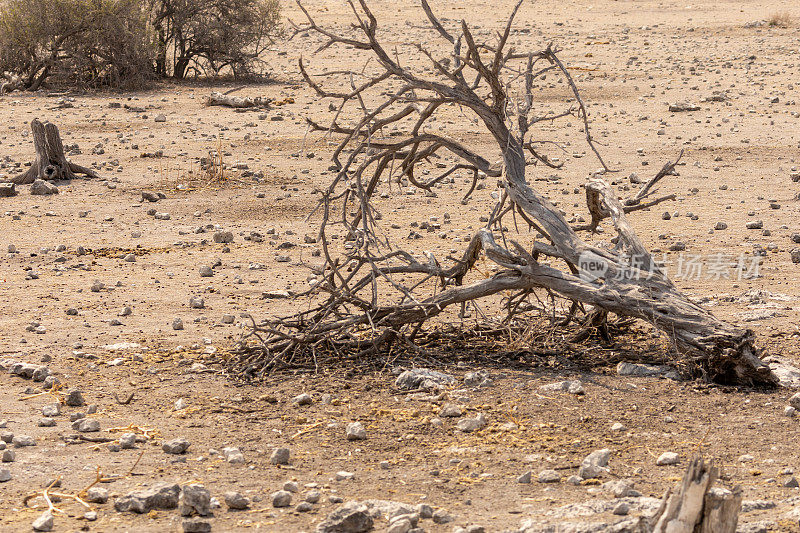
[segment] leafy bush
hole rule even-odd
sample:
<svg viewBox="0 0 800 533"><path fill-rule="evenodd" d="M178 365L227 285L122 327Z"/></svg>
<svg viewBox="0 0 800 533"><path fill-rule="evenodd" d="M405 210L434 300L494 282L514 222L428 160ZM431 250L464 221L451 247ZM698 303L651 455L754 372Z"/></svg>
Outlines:
<svg viewBox="0 0 800 533"><path fill-rule="evenodd" d="M0 0L0 74L6 73L0 87L36 90L47 80L74 87L90 87L107 86L121 88L140 86L155 76L171 76L181 79L193 72L199 74L229 72L235 76L253 73L260 62L259 57L280 32L280 0Z"/></svg>
<svg viewBox="0 0 800 533"><path fill-rule="evenodd" d="M19 76L20 89L36 90L48 77L60 83L80 87L110 86L121 87L140 85L151 75L153 51L149 43L146 21L137 0L0 0L0 70L11 72Z"/></svg>
<svg viewBox="0 0 800 533"><path fill-rule="evenodd" d="M155 32L157 49L156 72L162 76L171 75L180 80L190 73L203 74L209 72L218 74L227 67L236 76L252 73L259 62L259 57L280 33L280 5L278 0L149 0L152 26Z"/></svg>

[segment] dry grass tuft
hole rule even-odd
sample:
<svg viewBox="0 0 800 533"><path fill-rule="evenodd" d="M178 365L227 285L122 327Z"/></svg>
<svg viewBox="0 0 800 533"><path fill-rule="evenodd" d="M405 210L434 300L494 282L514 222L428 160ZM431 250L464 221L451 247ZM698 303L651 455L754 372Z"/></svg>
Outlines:
<svg viewBox="0 0 800 533"><path fill-rule="evenodd" d="M793 22L793 18L789 13L784 11L785 12L780 12L774 13L770 16L767 22L769 27L787 28L791 26Z"/></svg>

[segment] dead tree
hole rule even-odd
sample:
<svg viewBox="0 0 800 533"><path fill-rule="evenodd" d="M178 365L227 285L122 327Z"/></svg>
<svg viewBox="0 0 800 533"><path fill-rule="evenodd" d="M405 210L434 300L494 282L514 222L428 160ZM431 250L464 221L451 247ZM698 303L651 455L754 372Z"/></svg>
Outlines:
<svg viewBox="0 0 800 533"><path fill-rule="evenodd" d="M609 313L647 321L665 334L699 376L726 383L774 385L777 379L759 356L753 332L721 321L679 291L630 227L627 214L673 198L673 194L654 199L654 185L675 170L670 162L633 197L623 202L601 176L608 170L591 135L587 111L572 77L552 45L536 51L517 51L508 45L519 0L505 25L489 43L477 37L463 20L458 27L446 28L424 0L421 5L444 52L419 44L402 46L430 64L428 70L411 68L396 49L386 49L379 36L378 21L365 0L350 1L355 21L351 32L340 34L320 26L298 0L307 22L297 30L322 37L318 51L340 44L370 58L365 69L341 74L338 90L326 89L299 59L300 73L319 96L337 101L329 127L309 119L309 127L341 138L332 156L337 172L315 212L321 218L318 239L324 261L310 295L319 299L297 314L256 324L252 334L261 340L257 349L245 349L237 361L255 375L291 361L300 354L316 355L326 350L376 352L394 341L412 339L423 326L451 306L463 306L494 295L505 295L509 315L516 319L541 292L573 302L568 319L589 305L592 324ZM430 252L408 250L389 239L377 207L380 191L398 181L426 192L462 172L473 177L462 201L467 202L481 177L500 179L501 193L495 206L487 209L488 223L474 235L459 258L436 257ZM562 167L546 150L558 143L535 136L536 125L574 116L581 124L583 137L604 168L584 184L591 223L573 228L555 205L526 181L526 169ZM495 142L500 164L459 140L433 131L431 120L450 109L475 118ZM572 97L560 111L537 102L534 86L545 75L561 76ZM580 236L581 231L591 233L607 220L616 233L613 245L592 244ZM470 272L482 256L499 266L499 272L483 280ZM334 227L343 228L347 240L342 247L333 247L329 238Z"/></svg>
<svg viewBox="0 0 800 533"><path fill-rule="evenodd" d="M35 153L35 159L27 171L12 178L9 182L20 185L33 183L37 179L49 181L68 180L75 178L77 174L83 174L92 178L100 177L92 170L68 161L65 156L62 141L57 127L50 122L43 123L34 118L31 123Z"/></svg>

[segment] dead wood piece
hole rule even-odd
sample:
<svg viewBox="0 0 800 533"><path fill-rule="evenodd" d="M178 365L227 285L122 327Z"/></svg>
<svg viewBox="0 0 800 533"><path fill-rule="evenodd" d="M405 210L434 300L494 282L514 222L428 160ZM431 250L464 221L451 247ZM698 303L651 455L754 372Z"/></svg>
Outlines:
<svg viewBox="0 0 800 533"><path fill-rule="evenodd" d="M698 377L745 385L775 385L778 379L760 359L753 332L725 323L692 301L674 285L633 230L626 215L675 197L671 195L651 198L663 178L673 174L678 160L668 163L624 205L602 175L608 171L592 139L587 110L572 77L552 46L525 53L506 47L520 1L492 44L475 36L465 22L445 28L426 1L422 7L432 26L431 35L452 52L443 56L418 44L401 47L402 53L415 53L429 62L429 69L413 69L398 50L383 47L378 21L366 0L354 0L355 32L344 36L320 27L299 0L308 25L299 29L323 38L318 50L341 44L364 56L369 69L321 73L322 77L339 75L350 89L328 90L299 59L300 74L320 97L335 100L329 107L335 115L327 129L309 118L311 129L340 137L332 155L334 175L315 212L320 219L318 237L323 261L311 291L303 295L315 302L293 315L257 323L245 340L257 341L261 348L253 353L244 348L234 362L248 377L257 376L303 357L316 367L318 352L373 354L394 342L410 343L426 323L455 305L464 318L467 306L486 324L492 322L477 303L482 299L505 295L509 321L527 321L526 310L555 308L536 304L538 300L563 298L571 306L570 317L586 308L594 310L586 324L607 334L603 326L607 313L644 320L664 332L678 353L678 361ZM433 252L413 249L414 232L406 245L389 239L376 197L394 184L431 192L452 176L473 178L448 182L469 184L466 201L480 178L497 177L503 193L486 210L488 223L477 231L459 257L437 257ZM540 165L555 166L545 150L557 142L537 137L536 125L573 116L580 120L581 134L605 169L585 183L587 203L592 220L586 227L572 228L558 208L531 186L526 174ZM502 158L502 166L491 163L497 158L450 136L433 120L454 107L491 135ZM561 111L537 100L535 88L542 76L559 75L570 88L577 106L565 100ZM606 219L617 234L610 246L582 240L577 231L595 230ZM484 257L496 265L497 273L490 277L473 273ZM345 247L327 239L334 229L345 233ZM507 215L523 219L508 224Z"/></svg>
<svg viewBox="0 0 800 533"><path fill-rule="evenodd" d="M58 129L54 124L48 122L44 123L34 118L31 122L35 153L35 160L27 171L13 178L9 181L16 184L30 184L39 179L47 181L68 180L76 178L76 174L83 174L91 178L100 177L92 170L68 161L64 153L64 149Z"/></svg>
<svg viewBox="0 0 800 533"><path fill-rule="evenodd" d="M711 460L706 461L701 457L695 457L690 462L680 486L666 494L659 510L650 520L652 533L735 533L739 515L741 508L742 495L738 487L731 491L721 488L714 488L713 485L718 477L718 470Z"/></svg>
<svg viewBox="0 0 800 533"><path fill-rule="evenodd" d="M232 96L228 94L224 94L219 92L213 92L208 98L206 102L206 106L220 106L243 109L244 108L269 108L271 99L267 98L257 97L252 98L248 97L242 97Z"/></svg>

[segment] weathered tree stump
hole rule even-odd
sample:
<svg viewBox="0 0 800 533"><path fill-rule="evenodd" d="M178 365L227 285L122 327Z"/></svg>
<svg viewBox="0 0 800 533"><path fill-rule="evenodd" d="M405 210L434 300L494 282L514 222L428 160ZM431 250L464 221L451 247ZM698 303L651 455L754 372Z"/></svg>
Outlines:
<svg viewBox="0 0 800 533"><path fill-rule="evenodd" d="M76 179L76 174L82 174L92 178L99 177L95 171L71 162L66 159L62 142L58 129L54 124L48 122L44 123L35 118L31 122L31 128L34 136L35 160L27 171L9 180L12 184L32 184L37 179L49 181Z"/></svg>
<svg viewBox="0 0 800 533"><path fill-rule="evenodd" d="M732 491L712 487L718 476L718 470L711 461L706 462L702 457L695 457L689 465L680 486L677 491L666 494L659 510L650 521L652 533L734 533L737 526L742 497L738 487Z"/></svg>

